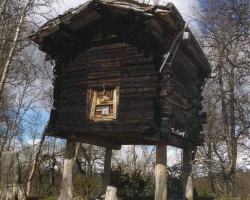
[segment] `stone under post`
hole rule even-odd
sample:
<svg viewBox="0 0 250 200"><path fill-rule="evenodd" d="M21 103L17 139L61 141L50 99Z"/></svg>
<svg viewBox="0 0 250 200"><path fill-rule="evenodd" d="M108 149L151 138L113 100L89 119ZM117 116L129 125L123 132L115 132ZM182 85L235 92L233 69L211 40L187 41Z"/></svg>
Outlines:
<svg viewBox="0 0 250 200"><path fill-rule="evenodd" d="M156 159L155 178L155 200L166 200L167 198L167 154L166 145L164 144L158 144L156 147Z"/></svg>
<svg viewBox="0 0 250 200"><path fill-rule="evenodd" d="M117 200L117 196L116 195L117 189L114 187L108 186L106 191L105 200Z"/></svg>
<svg viewBox="0 0 250 200"><path fill-rule="evenodd" d="M102 185L102 189L101 194L105 194L107 186L111 185L110 184L111 178L111 167L112 153L112 149L110 148L106 148L105 154L104 167L103 181Z"/></svg>
<svg viewBox="0 0 250 200"><path fill-rule="evenodd" d="M193 200L193 188L192 171L192 167L193 163L192 156L192 149L190 145L183 149L183 199L186 200Z"/></svg>
<svg viewBox="0 0 250 200"><path fill-rule="evenodd" d="M66 147L65 152L64 159L64 163L63 176L61 186L60 195L59 200L72 200L72 172L74 161L75 154L76 144L75 140L71 139L67 139Z"/></svg>

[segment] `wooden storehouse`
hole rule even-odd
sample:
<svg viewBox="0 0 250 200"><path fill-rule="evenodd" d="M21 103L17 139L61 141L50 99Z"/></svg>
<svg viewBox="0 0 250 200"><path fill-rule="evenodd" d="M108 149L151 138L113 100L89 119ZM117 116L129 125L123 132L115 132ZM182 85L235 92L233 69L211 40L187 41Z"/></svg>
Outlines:
<svg viewBox="0 0 250 200"><path fill-rule="evenodd" d="M206 115L202 111L201 103L202 99L201 92L210 73L210 66L198 43L174 5L170 3L165 6L152 6L129 0L92 0L49 21L28 38L38 44L40 49L47 54L55 61L54 74L54 107L51 112L47 133L51 136L74 139L96 145L118 149L124 144L156 144L160 142L182 148L187 144L201 145L203 141L202 125L206 120Z"/></svg>

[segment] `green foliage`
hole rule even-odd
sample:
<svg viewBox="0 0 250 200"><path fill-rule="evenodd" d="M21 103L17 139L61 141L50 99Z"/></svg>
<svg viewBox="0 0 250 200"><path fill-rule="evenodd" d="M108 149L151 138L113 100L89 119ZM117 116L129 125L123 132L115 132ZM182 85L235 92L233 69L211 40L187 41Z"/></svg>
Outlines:
<svg viewBox="0 0 250 200"><path fill-rule="evenodd" d="M179 198L182 198L183 194L183 175L180 163L175 165L171 167L168 167L167 183L168 193L168 197L170 197L174 195Z"/></svg>
<svg viewBox="0 0 250 200"><path fill-rule="evenodd" d="M101 182L100 178L95 175L94 175L91 177L87 177L79 174L74 177L73 184L73 196L76 197L83 197L87 199L96 198L101 188Z"/></svg>
<svg viewBox="0 0 250 200"><path fill-rule="evenodd" d="M58 197L55 197L51 196L49 197L45 197L38 200L58 200Z"/></svg>
<svg viewBox="0 0 250 200"><path fill-rule="evenodd" d="M215 199L212 197L217 197L216 200L233 200L237 199L242 200L250 200L249 191L250 181L250 172L245 172L238 170L239 171L235 171L236 175L233 180L234 181L233 198L225 197L223 193L220 191L216 185L214 193L213 192L211 188L211 178L207 176L201 177L196 177L194 180L195 195L197 196L197 199L204 198L208 198ZM224 181L220 178L220 174L216 174L214 178L215 183L219 184L217 185L222 185Z"/></svg>
<svg viewBox="0 0 250 200"><path fill-rule="evenodd" d="M194 186L196 190L197 195L200 197L210 197L210 195L212 192L209 185L208 180L200 178L198 178L194 180Z"/></svg>
<svg viewBox="0 0 250 200"><path fill-rule="evenodd" d="M46 196L48 197L42 197L38 198L34 197L29 198L26 200L58 200L58 197L50 196Z"/></svg>
<svg viewBox="0 0 250 200"><path fill-rule="evenodd" d="M228 197L225 197L221 198L216 198L216 200L250 200L250 197L246 198L240 198L234 197L230 198Z"/></svg>
<svg viewBox="0 0 250 200"><path fill-rule="evenodd" d="M111 182L117 189L117 195L122 198L134 197L138 197L143 195L147 195L148 192L153 184L151 182L151 176L149 175L142 175L141 170L138 169L134 171L129 170L129 171L124 170L121 166L118 166L112 171L111 176Z"/></svg>

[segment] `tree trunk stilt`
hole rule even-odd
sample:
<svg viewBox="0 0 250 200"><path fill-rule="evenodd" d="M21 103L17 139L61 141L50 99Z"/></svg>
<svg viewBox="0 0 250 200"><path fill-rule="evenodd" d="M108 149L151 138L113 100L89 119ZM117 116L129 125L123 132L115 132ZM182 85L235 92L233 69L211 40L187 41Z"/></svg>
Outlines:
<svg viewBox="0 0 250 200"><path fill-rule="evenodd" d="M74 161L76 144L75 140L67 139L66 150L65 149L64 162L63 176L62 181L61 188L59 200L72 200L72 173L73 165Z"/></svg>
<svg viewBox="0 0 250 200"><path fill-rule="evenodd" d="M186 200L193 200L193 189L192 172L192 149L189 147L183 149L183 199Z"/></svg>
<svg viewBox="0 0 250 200"><path fill-rule="evenodd" d="M101 195L104 194L105 194L107 186L109 186L110 185L111 177L110 178L111 174L111 165L112 153L112 149L110 148L106 148L105 157L104 166L104 170L103 179L102 188Z"/></svg>
<svg viewBox="0 0 250 200"><path fill-rule="evenodd" d="M167 154L166 145L164 144L158 144L156 147L156 158L155 179L155 200L166 200L167 198L167 164L166 166L167 158Z"/></svg>
<svg viewBox="0 0 250 200"><path fill-rule="evenodd" d="M19 162L18 158L18 154L17 152L13 152L5 151L7 152L2 152L1 171L1 177L2 191L1 200L13 200L11 199L25 200L26 198L23 188L21 184L20 175Z"/></svg>

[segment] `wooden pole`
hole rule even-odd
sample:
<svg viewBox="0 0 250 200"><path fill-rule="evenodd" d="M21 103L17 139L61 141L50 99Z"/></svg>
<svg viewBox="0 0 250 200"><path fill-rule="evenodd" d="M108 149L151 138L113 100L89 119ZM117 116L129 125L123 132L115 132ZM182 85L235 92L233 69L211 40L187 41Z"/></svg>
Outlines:
<svg viewBox="0 0 250 200"><path fill-rule="evenodd" d="M167 167L166 163L167 161L167 156L166 145L164 144L158 144L156 147L156 158L155 179L155 200L166 200L167 198Z"/></svg>
<svg viewBox="0 0 250 200"><path fill-rule="evenodd" d="M188 200L193 200L193 189L192 172L192 148L189 146L183 149L183 199Z"/></svg>
<svg viewBox="0 0 250 200"><path fill-rule="evenodd" d="M106 148L105 156L104 167L103 181L102 185L102 189L101 194L105 194L107 186L109 186L110 185L111 177L110 178L111 174L111 167L112 153L112 149L110 148Z"/></svg>
<svg viewBox="0 0 250 200"><path fill-rule="evenodd" d="M67 139L66 148L64 158L64 165L62 182L61 187L60 195L59 200L72 200L72 172L74 160L76 144L75 140L69 139Z"/></svg>

